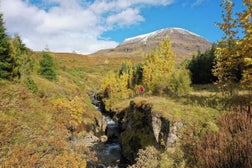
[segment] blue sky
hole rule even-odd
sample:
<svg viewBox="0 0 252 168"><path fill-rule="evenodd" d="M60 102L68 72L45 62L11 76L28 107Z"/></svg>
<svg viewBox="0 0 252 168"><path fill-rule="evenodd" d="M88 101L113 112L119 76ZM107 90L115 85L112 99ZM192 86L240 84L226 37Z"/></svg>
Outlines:
<svg viewBox="0 0 252 168"><path fill-rule="evenodd" d="M178 1L173 4L168 6L156 7L148 7L142 11L142 14L145 19L144 21L135 25L130 26L123 28L118 28L114 30L104 33L103 35L115 40L119 42L128 37L146 33L160 29L168 27L180 27L188 30L200 35L204 37L211 42L215 42L221 38L222 34L220 30L215 24L217 22L221 22L221 9L216 0L213 4L213 0L207 0L198 5L193 5L192 0L190 4L188 0L188 3L183 3L183 1Z"/></svg>
<svg viewBox="0 0 252 168"><path fill-rule="evenodd" d="M73 51L85 54L94 52L101 49L114 47L121 43L124 39L154 31L162 28L177 27L183 28L195 33L205 38L211 42L215 42L221 39L222 35L221 31L216 25L217 22L221 22L221 13L222 9L220 6L221 0L0 0L1 3L0 10L3 14L8 32L10 34L18 33L26 45L33 50L42 50L48 47L51 51L62 52L71 52ZM233 0L236 6L235 12L241 11L242 7L242 0Z"/></svg>
<svg viewBox="0 0 252 168"><path fill-rule="evenodd" d="M126 38L131 36L135 36L141 34L149 33L149 32L168 27L180 27L188 30L200 35L206 39L211 42L216 42L222 38L222 32L216 24L222 22L221 14L222 12L222 7L220 7L221 0L177 0L172 4L167 6L149 7L145 8L142 12L142 14L145 19L144 21L138 24L130 26L123 28L118 28L114 30L103 33L104 36L115 40L120 42ZM241 0L232 0L235 4L234 11L241 11L243 6Z"/></svg>

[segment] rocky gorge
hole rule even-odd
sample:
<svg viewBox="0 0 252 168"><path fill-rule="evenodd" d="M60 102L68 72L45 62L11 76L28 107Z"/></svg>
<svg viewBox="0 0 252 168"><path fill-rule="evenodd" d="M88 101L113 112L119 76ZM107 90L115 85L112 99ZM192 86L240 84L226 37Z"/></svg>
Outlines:
<svg viewBox="0 0 252 168"><path fill-rule="evenodd" d="M100 95L94 94L91 98L93 104L97 106L105 116L109 116L112 120L112 129L108 123L105 129L104 128L104 122L96 119L97 127L103 127L105 133L107 138L105 143L111 143L115 142L120 144L119 156L120 160L117 166L120 167L126 167L135 164L138 153L140 149L144 149L149 146L152 146L158 150L162 150L168 148L172 148L176 143L176 142L181 136L179 133L179 129L183 127L183 122L174 122L162 116L161 114L154 111L153 110L152 104L143 100L139 102L133 100L129 101L128 106L124 108L119 111L105 111L104 104Z"/></svg>

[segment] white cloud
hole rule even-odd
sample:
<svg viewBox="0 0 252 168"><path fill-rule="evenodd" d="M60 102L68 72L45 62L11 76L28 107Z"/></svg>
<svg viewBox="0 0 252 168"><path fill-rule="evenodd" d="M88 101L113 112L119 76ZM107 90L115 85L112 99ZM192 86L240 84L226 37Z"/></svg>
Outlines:
<svg viewBox="0 0 252 168"><path fill-rule="evenodd" d="M207 0L196 0L192 5L192 7L199 6L200 5L205 1Z"/></svg>
<svg viewBox="0 0 252 168"><path fill-rule="evenodd" d="M46 46L52 51L70 52L75 51L82 53L91 53L104 48L111 48L116 46L118 42L101 39L102 34L116 26L127 26L144 21L143 17L140 13L143 7L147 5L168 5L174 2L174 0L113 0L96 0L92 2L87 0L37 0L35 5L28 0L0 0L0 10L4 15L7 29L10 34L17 33L20 35L26 45L34 50L43 50Z"/></svg>
<svg viewBox="0 0 252 168"><path fill-rule="evenodd" d="M138 10L136 9L129 8L125 10L120 13L119 13L115 15L109 16L107 19L107 23L111 25L116 24L120 26L131 25L139 22L144 21L144 18L140 15Z"/></svg>

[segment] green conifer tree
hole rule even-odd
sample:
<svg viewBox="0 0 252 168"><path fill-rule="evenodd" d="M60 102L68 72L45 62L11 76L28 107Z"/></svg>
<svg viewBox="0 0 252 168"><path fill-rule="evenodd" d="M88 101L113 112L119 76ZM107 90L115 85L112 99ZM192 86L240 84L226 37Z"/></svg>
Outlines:
<svg viewBox="0 0 252 168"><path fill-rule="evenodd" d="M40 61L40 68L39 72L41 76L51 81L56 80L56 77L55 66L53 58L49 53L45 52L44 52L42 56L42 59Z"/></svg>
<svg viewBox="0 0 252 168"><path fill-rule="evenodd" d="M10 54L9 43L8 35L6 34L6 30L4 26L3 16L4 15L0 14L0 78L5 79L12 79L14 75L13 72L14 67L15 69L15 62L13 58L12 58Z"/></svg>
<svg viewBox="0 0 252 168"><path fill-rule="evenodd" d="M204 53L198 52L196 56L195 54L192 59L189 63L188 67L191 73L192 82L195 84L201 84L212 83L216 81L216 77L214 76L213 75L212 70L215 64L215 47L214 44L210 50L206 50Z"/></svg>

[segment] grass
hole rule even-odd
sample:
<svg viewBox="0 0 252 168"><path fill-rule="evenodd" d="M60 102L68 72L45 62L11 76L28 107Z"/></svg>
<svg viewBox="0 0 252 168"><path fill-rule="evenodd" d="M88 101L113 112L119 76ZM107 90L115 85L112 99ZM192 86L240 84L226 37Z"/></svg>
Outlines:
<svg viewBox="0 0 252 168"><path fill-rule="evenodd" d="M161 97L153 96L135 97L131 99L126 99L121 101L112 107L112 112L119 113L124 110L130 105L130 101L134 101L137 106L139 106L142 104L152 104L152 112L160 114L163 117L172 122L182 121L182 123L196 132L208 131L210 130L217 131L218 129L217 122L217 118L227 113L227 109L224 108L230 102L219 92L218 92L216 87L212 85L196 85L189 95L182 97L168 97L170 96Z"/></svg>
<svg viewBox="0 0 252 168"><path fill-rule="evenodd" d="M151 104L152 106L152 111L158 113L162 116L173 122L181 120L185 121L189 123L191 121L197 121L204 122L213 119L215 119L213 118L221 112L217 109L212 108L208 107L202 107L198 105L193 105L184 104L184 103L173 99L168 97L156 97L152 96L150 97L136 97L132 99L122 101L112 107L112 111L114 111L118 113L129 106L130 101L134 101L137 105L142 103L143 102L147 104Z"/></svg>

